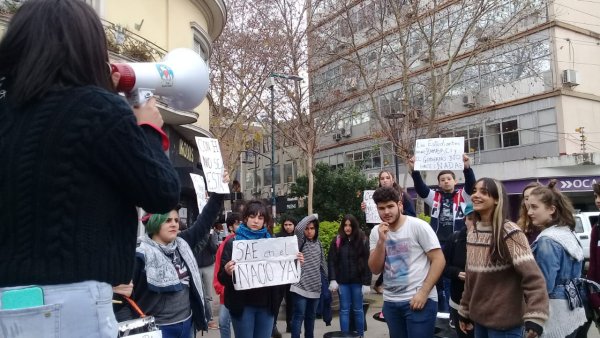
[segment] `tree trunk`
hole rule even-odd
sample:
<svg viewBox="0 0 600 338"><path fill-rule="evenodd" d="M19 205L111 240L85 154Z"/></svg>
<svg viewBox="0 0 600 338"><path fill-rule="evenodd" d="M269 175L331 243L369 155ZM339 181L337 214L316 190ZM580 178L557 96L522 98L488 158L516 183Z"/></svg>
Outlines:
<svg viewBox="0 0 600 338"><path fill-rule="evenodd" d="M312 215L313 213L313 203L314 185L313 164L313 160L312 156L308 156L307 174L308 178L308 215Z"/></svg>

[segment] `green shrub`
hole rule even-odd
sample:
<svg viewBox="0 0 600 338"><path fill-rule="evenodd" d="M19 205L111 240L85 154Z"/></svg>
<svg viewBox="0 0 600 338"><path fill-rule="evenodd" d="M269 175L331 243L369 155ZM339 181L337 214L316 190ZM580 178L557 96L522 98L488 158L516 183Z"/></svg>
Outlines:
<svg viewBox="0 0 600 338"><path fill-rule="evenodd" d="M417 215L418 218L423 220L430 224L431 218L430 216L423 214L425 213L421 213Z"/></svg>
<svg viewBox="0 0 600 338"><path fill-rule="evenodd" d="M326 258L329 251L330 245L333 239L337 235L340 223L339 221L321 221L319 224L319 239L321 242Z"/></svg>

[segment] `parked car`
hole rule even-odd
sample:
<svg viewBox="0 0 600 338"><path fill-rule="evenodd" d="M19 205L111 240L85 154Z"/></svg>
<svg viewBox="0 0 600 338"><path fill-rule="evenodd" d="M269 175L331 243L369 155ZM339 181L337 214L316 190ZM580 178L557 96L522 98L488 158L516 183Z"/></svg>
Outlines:
<svg viewBox="0 0 600 338"><path fill-rule="evenodd" d="M582 245L584 252L585 262L589 261L590 251L590 238L592 226L598 224L600 212L581 212L574 214L576 223L575 231Z"/></svg>

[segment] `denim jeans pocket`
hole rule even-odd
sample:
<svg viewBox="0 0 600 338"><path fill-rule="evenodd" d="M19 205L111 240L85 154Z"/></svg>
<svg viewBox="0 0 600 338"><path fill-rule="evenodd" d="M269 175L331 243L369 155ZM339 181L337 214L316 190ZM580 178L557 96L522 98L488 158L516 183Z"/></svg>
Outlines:
<svg viewBox="0 0 600 338"><path fill-rule="evenodd" d="M96 308L97 312L99 329L100 337L116 337L118 330L118 324L114 315L112 303L112 288L99 288L99 293L95 295L96 299Z"/></svg>
<svg viewBox="0 0 600 338"><path fill-rule="evenodd" d="M13 310L0 310L0 336L4 337L19 338L60 338L60 316L62 304L53 304L36 307Z"/></svg>

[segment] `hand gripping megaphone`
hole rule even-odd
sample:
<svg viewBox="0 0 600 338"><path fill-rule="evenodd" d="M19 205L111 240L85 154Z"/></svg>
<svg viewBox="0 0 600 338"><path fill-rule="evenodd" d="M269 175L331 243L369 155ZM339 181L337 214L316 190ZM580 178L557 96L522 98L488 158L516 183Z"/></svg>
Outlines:
<svg viewBox="0 0 600 338"><path fill-rule="evenodd" d="M117 63L111 64L112 72L119 72L121 76L116 91L125 93L131 105L140 105L153 95L160 96L165 103L171 107L180 110L191 110L198 106L206 96L209 84L209 75L207 66L199 54L189 49L179 48L168 53L161 62L151 63Z"/></svg>

